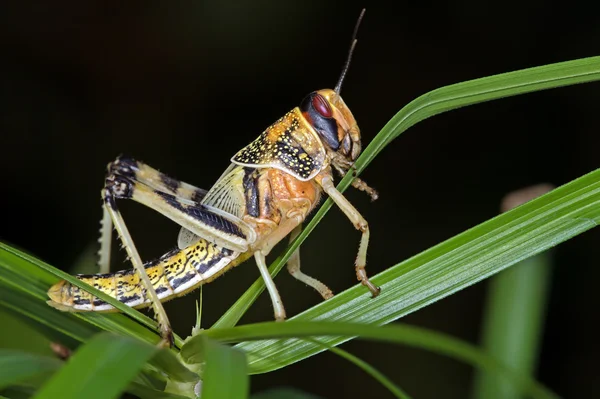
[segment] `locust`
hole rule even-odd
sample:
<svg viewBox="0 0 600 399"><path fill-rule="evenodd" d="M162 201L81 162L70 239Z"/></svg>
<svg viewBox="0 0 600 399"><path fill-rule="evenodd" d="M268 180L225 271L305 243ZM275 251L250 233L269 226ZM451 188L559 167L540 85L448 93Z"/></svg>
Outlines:
<svg viewBox="0 0 600 399"><path fill-rule="evenodd" d="M275 321L286 319L286 312L279 293L268 271L265 258L276 244L288 236L292 242L300 232L303 221L318 205L324 194L328 195L361 234L355 265L357 279L376 297L381 289L370 281L365 270L370 231L367 221L334 185L333 170L342 176L353 169L354 163L361 152L361 134L354 116L341 97L340 93L355 47L358 27L364 14L363 10L354 29L350 49L340 77L334 89L322 89L308 94L297 107L288 112L265 130L252 142L232 156L230 165L209 190L203 190L192 185L172 178L148 165L126 156L120 156L108 165L104 186L101 192L103 203L99 258L101 274L79 275L75 277L127 305L134 308L152 307L158 322L162 345L172 345L172 330L162 303L185 294L212 281L234 267L253 257L263 278L273 305ZM142 261L117 205L117 200L133 200L158 212L181 226L177 242L177 248L150 262ZM115 311L114 307L82 289L63 280L48 289L48 304L62 311L87 311L106 312ZM287 269L293 277L313 288L326 300L334 295L326 284L300 271L299 247L288 260ZM115 230L134 268L109 273L112 234ZM351 185L376 199L378 193L355 175Z"/></svg>

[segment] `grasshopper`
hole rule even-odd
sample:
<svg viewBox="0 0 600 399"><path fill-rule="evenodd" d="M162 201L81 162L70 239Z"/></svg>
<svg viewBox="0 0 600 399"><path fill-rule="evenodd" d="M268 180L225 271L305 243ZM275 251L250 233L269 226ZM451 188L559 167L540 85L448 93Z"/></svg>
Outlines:
<svg viewBox="0 0 600 399"><path fill-rule="evenodd" d="M299 107L294 108L270 126L255 140L234 155L229 166L208 192L174 179L132 158L121 156L109 164L104 186L102 190L103 212L100 242L99 263L102 274L80 275L76 277L127 305L136 308L152 306L158 321L163 345L172 345L172 333L168 318L161 303L183 295L214 279L253 256L272 300L275 320L284 320L286 316L281 298L267 268L265 258L276 244L289 235L292 241L300 232L302 223L319 202L324 191L362 234L355 265L357 278L376 297L381 290L368 279L365 268L369 234L368 223L355 208L333 185L333 168L342 176L350 170L361 151L360 131L353 115L340 96L341 89L356 43L356 35L364 9L356 25L347 59L335 89L316 90L304 98ZM132 199L166 216L181 226L178 238L178 248L151 262L143 263L117 206L117 199ZM116 311L112 306L66 281L61 281L48 289L49 305L64 311ZM292 276L315 289L326 300L334 295L324 283L301 272L298 248L287 262L287 268ZM108 274L113 226L134 268ZM378 193L356 176L352 185L376 199Z"/></svg>

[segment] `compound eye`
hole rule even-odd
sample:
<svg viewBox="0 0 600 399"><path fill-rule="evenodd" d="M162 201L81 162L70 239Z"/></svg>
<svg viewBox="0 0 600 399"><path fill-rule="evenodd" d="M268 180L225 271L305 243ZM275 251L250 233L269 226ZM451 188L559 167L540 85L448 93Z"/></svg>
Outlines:
<svg viewBox="0 0 600 399"><path fill-rule="evenodd" d="M315 110L322 116L326 118L331 118L332 116L332 111L329 104L326 99L322 96L318 94L316 94L312 99L312 105Z"/></svg>

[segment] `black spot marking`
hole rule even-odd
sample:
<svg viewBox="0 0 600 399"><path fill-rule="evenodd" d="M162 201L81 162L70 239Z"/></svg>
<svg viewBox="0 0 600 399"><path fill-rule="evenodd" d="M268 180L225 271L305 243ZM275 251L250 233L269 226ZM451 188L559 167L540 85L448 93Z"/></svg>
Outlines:
<svg viewBox="0 0 600 399"><path fill-rule="evenodd" d="M119 210L117 208L116 201L112 194L107 190L105 190L104 196L104 200L105 204L113 210L115 211Z"/></svg>
<svg viewBox="0 0 600 399"><path fill-rule="evenodd" d="M161 197L170 205L174 208L191 217L206 224L207 225L223 232L243 238L246 238L241 229L235 224L219 215L215 214L211 212L201 205L192 206L184 205L177 200L177 198L169 194L156 191L154 192Z"/></svg>
<svg viewBox="0 0 600 399"><path fill-rule="evenodd" d="M206 195L207 191L200 189L196 189L193 194L191 199L193 202L200 203L202 200Z"/></svg>
<svg viewBox="0 0 600 399"><path fill-rule="evenodd" d="M248 215L255 217L259 217L258 189L257 185L258 177L256 174L256 169L245 167L244 170L243 186L245 195L246 205L246 211Z"/></svg>
<svg viewBox="0 0 600 399"><path fill-rule="evenodd" d="M75 305L88 305L90 304L90 300L88 299L82 299L79 297L75 297L73 303Z"/></svg>
<svg viewBox="0 0 600 399"><path fill-rule="evenodd" d="M93 300L93 306L99 306L104 305L107 303L97 298Z"/></svg>
<svg viewBox="0 0 600 399"><path fill-rule="evenodd" d="M156 294L160 294L168 290L166 287L162 286L159 287L155 289L156 293Z"/></svg>
<svg viewBox="0 0 600 399"><path fill-rule="evenodd" d="M180 183L179 181L168 176L162 173L160 173L160 179L167 189L171 191L173 194L177 193L178 188L180 187Z"/></svg>
<svg viewBox="0 0 600 399"><path fill-rule="evenodd" d="M174 287L179 287L193 279L196 275L196 273L189 272L191 273L188 273L182 277L173 279L171 285Z"/></svg>
<svg viewBox="0 0 600 399"><path fill-rule="evenodd" d="M264 210L265 214L263 217L268 217L272 216L272 209L271 205L272 199L272 194L270 190L264 190L260 199L262 206Z"/></svg>
<svg viewBox="0 0 600 399"><path fill-rule="evenodd" d="M133 181L125 177L118 175L112 175L107 177L105 181L105 187L109 194L119 199L131 199L134 189Z"/></svg>
<svg viewBox="0 0 600 399"><path fill-rule="evenodd" d="M216 256L212 258L207 262L201 264L196 268L198 272L202 274L209 270L210 268L220 261L224 257L223 254L224 251L221 251L221 256Z"/></svg>
<svg viewBox="0 0 600 399"><path fill-rule="evenodd" d="M130 156L120 155L114 162L110 163L108 167L108 171L109 175L115 174L123 176L128 178L135 179L135 174L139 171L138 162Z"/></svg>
<svg viewBox="0 0 600 399"><path fill-rule="evenodd" d="M137 294L133 294L135 295L127 296L123 296L119 298L118 297L119 301L125 304L136 301L136 300L141 299L139 295Z"/></svg>
<svg viewBox="0 0 600 399"><path fill-rule="evenodd" d="M227 249L228 248L223 248L222 247L221 252L224 256L229 256L233 254L233 250Z"/></svg>

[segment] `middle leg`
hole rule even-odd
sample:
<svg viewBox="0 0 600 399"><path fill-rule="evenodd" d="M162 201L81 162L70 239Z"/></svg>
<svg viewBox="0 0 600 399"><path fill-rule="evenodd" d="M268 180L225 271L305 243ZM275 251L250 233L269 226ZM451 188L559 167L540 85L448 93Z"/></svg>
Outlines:
<svg viewBox="0 0 600 399"><path fill-rule="evenodd" d="M288 260L287 265L288 272L296 279L315 289L325 300L330 299L334 295L330 288L318 280L303 273L300 269L300 257L299 248L297 248ZM289 243L293 242L295 240L302 230L302 225L298 224L291 233Z"/></svg>
<svg viewBox="0 0 600 399"><path fill-rule="evenodd" d="M274 282L269 272L266 264L265 255L259 250L254 253L255 259L261 275L265 283L267 289L271 298L274 310L274 316L276 321L284 321L286 317L284 306L278 291Z"/></svg>

